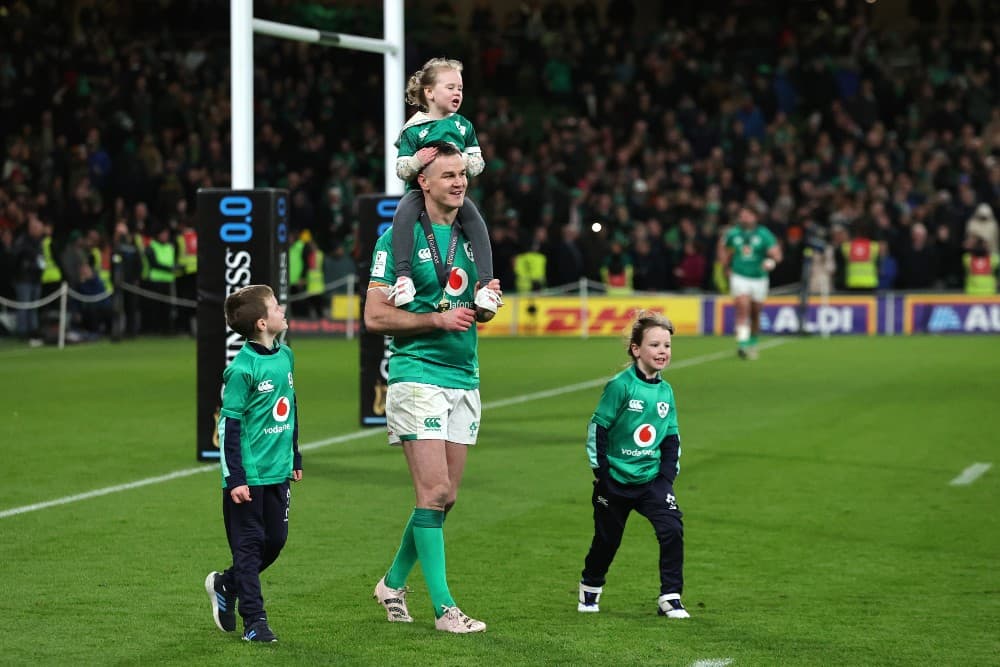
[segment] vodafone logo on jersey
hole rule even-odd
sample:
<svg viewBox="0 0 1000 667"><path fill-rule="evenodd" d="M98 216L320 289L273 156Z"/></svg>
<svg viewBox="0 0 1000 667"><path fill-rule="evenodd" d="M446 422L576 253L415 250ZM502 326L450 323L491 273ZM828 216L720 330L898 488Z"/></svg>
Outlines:
<svg viewBox="0 0 1000 667"><path fill-rule="evenodd" d="M469 285L469 277L467 273L464 269L458 267L454 267L451 272L445 290L448 295L457 297L462 295L467 289Z"/></svg>
<svg viewBox="0 0 1000 667"><path fill-rule="evenodd" d="M291 410L291 401L285 396L278 398L273 407L272 412L273 419L278 422L286 422L290 416Z"/></svg>
<svg viewBox="0 0 1000 667"><path fill-rule="evenodd" d="M651 424L646 423L639 426L633 431L633 439L636 445L640 447L647 447L653 444L656 440L656 436L657 432L655 427Z"/></svg>

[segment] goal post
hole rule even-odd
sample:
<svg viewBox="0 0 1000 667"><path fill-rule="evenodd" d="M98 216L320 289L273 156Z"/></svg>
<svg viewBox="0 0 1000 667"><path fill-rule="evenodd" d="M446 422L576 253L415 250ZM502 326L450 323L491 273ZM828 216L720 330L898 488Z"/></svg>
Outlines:
<svg viewBox="0 0 1000 667"><path fill-rule="evenodd" d="M257 34L333 47L383 54L385 190L386 194L403 194L403 185L395 173L395 137L405 121L404 0L383 0L383 39L378 39L314 29L253 18L253 0L230 0L232 144L232 188L237 189L253 189L253 34Z"/></svg>
<svg viewBox="0 0 1000 667"><path fill-rule="evenodd" d="M288 191L254 187L253 48L254 33L277 38L382 54L384 66L384 119L385 193L401 196L404 184L395 175L395 138L404 122L404 0L383 0L383 39L324 31L253 18L253 0L230 0L231 144L231 189L209 188L197 191L197 213L199 237L197 379L196 458L201 461L219 460L220 452L216 423L221 401L222 372L238 351L241 340L225 324L222 302L229 293L250 282L272 284L281 303L288 298L288 234L296 222L289 217Z"/></svg>

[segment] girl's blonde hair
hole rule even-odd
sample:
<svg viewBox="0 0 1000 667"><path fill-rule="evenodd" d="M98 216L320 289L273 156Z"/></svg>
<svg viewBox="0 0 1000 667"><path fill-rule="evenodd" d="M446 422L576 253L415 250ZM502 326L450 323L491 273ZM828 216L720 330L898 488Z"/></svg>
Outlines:
<svg viewBox="0 0 1000 667"><path fill-rule="evenodd" d="M422 68L410 76L406 88L406 100L408 104L418 107L423 111L427 111L428 107L424 89L433 86L436 82L438 71L445 69L451 69L461 73L464 65L459 60L442 58L433 58L424 64Z"/></svg>
<svg viewBox="0 0 1000 667"><path fill-rule="evenodd" d="M674 333L674 326L670 320L665 316L654 311L646 310L638 310L635 315L635 319L627 332L627 339L626 350L630 361L634 362L635 358L632 352L632 345L641 346L645 332L652 328L662 328L668 331L672 336Z"/></svg>

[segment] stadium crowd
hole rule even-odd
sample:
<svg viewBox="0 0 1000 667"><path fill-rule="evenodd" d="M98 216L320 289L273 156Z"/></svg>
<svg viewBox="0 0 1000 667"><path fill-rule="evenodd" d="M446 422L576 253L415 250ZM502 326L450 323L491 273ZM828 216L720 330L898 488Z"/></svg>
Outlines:
<svg viewBox="0 0 1000 667"><path fill-rule="evenodd" d="M807 249L826 253L837 289L874 287L844 283L849 240L872 240L880 289L964 289L967 255L989 258L995 276L1000 198L1000 18L996 3L953 0L941 16L937 1L910 0L907 19L876 28L870 4L848 0L805 2L663 1L654 20L641 20L634 0L537 0L505 6L478 0L463 26L449 3L407 3L407 71L438 54L464 60L466 99L461 112L475 122L487 168L469 187L491 229L497 275L507 290L566 285L586 276L615 290L717 290L724 277L716 264L715 243L742 203L753 207L783 245L785 260L772 275L772 285L799 282ZM110 281L110 257L123 256L123 280L163 294L193 295L196 190L230 185L228 1L196 0L156 3L78 2L67 12L57 0L15 1L3 5L0 50L0 296L31 301L65 280L78 291L96 293ZM255 40L255 185L290 190L292 225L305 232L295 250L306 254L293 281L304 292L352 270L358 195L383 191L381 57L259 37ZM355 34L380 35L381 8L257 0L257 17ZM171 331L177 326L157 304L139 318L132 298L130 330ZM84 325L103 331L107 319L100 312Z"/></svg>

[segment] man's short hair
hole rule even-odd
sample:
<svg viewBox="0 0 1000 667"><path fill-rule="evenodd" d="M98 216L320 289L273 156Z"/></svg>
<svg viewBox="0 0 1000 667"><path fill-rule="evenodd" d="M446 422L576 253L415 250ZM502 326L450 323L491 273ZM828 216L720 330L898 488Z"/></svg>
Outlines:
<svg viewBox="0 0 1000 667"><path fill-rule="evenodd" d="M461 155L461 151L453 143L442 140L433 140L424 145L424 148L433 148L437 149L439 155Z"/></svg>

